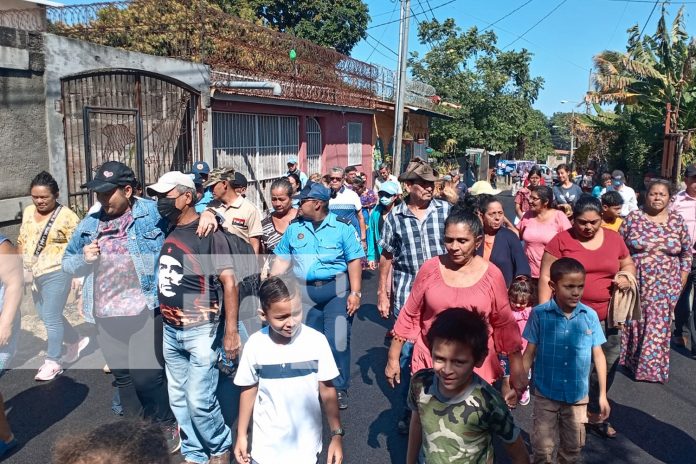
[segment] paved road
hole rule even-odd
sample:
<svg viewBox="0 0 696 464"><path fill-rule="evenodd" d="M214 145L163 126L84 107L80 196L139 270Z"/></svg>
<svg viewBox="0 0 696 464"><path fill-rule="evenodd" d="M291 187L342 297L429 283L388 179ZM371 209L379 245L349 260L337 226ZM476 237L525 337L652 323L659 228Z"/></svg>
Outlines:
<svg viewBox="0 0 696 464"><path fill-rule="evenodd" d="M621 434L612 441L590 436L583 452L585 463L604 462L646 464L651 463L696 464L696 362L673 350L670 382L665 385L636 383L619 373L609 396L612 404L612 422ZM9 420L22 447L4 461L10 463L32 463L49 462L50 449L62 436L78 433L115 419L110 410L111 391L110 378L97 369L69 369L63 376L48 384L38 384L33 381L34 370L13 370L0 379L0 388L7 402ZM389 323L379 319L376 309L376 274L365 273L364 303L353 325L353 368L351 374L350 407L342 416L347 433L345 442L346 463L384 464L405 462L406 439L395 432L396 415L392 408L394 393L387 385L383 375L387 349L383 339ZM531 405L518 408L514 414L527 440L531 428ZM90 354L80 365L101 366L100 353L96 351ZM511 207L511 200L508 195L504 199L507 212ZM501 453L498 462L508 462Z"/></svg>

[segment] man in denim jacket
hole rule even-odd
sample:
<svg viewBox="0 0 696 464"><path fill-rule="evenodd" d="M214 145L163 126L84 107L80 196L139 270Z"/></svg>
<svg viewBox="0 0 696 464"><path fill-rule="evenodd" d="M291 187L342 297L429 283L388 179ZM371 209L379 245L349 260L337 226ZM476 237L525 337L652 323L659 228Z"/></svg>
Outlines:
<svg viewBox="0 0 696 464"><path fill-rule="evenodd" d="M133 187L135 180L134 172L123 163L110 161L100 167L93 180L82 186L96 193L102 208L82 220L74 233L63 257L64 272L85 277L83 292L83 309L85 320L96 324L99 345L115 379L126 415L143 417L161 424L167 435L171 452L176 451L180 445L178 429L169 404L162 351L162 318L158 308L155 262L160 252L169 223L158 214L156 203L150 200L135 197Z"/></svg>

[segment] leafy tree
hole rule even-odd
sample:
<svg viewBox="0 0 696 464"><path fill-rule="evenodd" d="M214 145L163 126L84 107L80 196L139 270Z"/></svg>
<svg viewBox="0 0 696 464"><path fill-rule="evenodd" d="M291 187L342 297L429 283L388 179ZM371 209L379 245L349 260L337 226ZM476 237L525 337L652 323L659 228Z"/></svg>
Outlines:
<svg viewBox="0 0 696 464"><path fill-rule="evenodd" d="M243 20L259 24L309 40L319 45L336 49L340 53L349 54L355 44L365 37L369 16L366 4L361 0L338 0L331 2L319 0L279 0L272 2L257 0L136 0L124 7L118 4L100 9L95 20L89 23L90 28L103 31L100 36L90 36L90 40L103 44L156 55L183 57L232 53L227 51L233 44L216 41L215 36L223 32L226 22L236 20L227 15L237 16ZM53 24L54 28L62 33L79 33L80 24Z"/></svg>
<svg viewBox="0 0 696 464"><path fill-rule="evenodd" d="M370 18L367 5L361 0L336 0L332 1L320 0L245 0L265 25L280 31L290 33L323 46L335 48L338 52L348 55L358 42L366 37L366 29ZM244 3L238 1L234 3Z"/></svg>
<svg viewBox="0 0 696 464"><path fill-rule="evenodd" d="M444 152L446 143L451 151L452 141L456 144L457 150L462 151L470 146L505 152L508 156L540 158L551 149L550 137L544 116L531 107L543 85L543 78L531 76L529 68L531 54L527 50L515 51L503 51L497 48L497 36L491 31L481 32L475 27L463 32L451 18L441 22L434 19L420 24L417 34L421 43L430 46L430 50L422 57L416 52L412 53L409 62L414 77L435 87L444 100L462 105L459 109L452 111L453 121L434 120L430 143Z"/></svg>
<svg viewBox="0 0 696 464"><path fill-rule="evenodd" d="M616 167L625 168L635 179L648 170L653 170L661 164L664 122L666 117L666 104L670 103L674 111L672 118L672 128L696 128L696 83L694 79L694 68L696 64L696 42L690 40L685 27L685 9L681 7L669 27L666 18L666 9L664 5L654 34L641 37L638 24L628 30L629 35L626 52L604 51L594 57L595 77L595 90L588 93L588 98L594 103L615 104L613 113L598 111L596 116L587 118L587 123L597 131L611 134L611 148L609 162ZM693 147L686 145L687 156Z"/></svg>
<svg viewBox="0 0 696 464"><path fill-rule="evenodd" d="M549 118L549 127L554 148L564 150L569 150L571 143L571 121L572 113L556 112Z"/></svg>

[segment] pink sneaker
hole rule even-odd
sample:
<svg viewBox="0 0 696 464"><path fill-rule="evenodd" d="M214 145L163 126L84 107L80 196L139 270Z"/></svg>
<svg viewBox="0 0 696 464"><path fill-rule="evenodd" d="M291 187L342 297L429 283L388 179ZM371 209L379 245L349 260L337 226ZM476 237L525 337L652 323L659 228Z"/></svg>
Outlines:
<svg viewBox="0 0 696 464"><path fill-rule="evenodd" d="M66 344L66 351L61 359L61 363L66 364L70 364L74 363L78 360L81 353L85 348L89 345L90 339L89 337L82 337L78 342L71 344Z"/></svg>
<svg viewBox="0 0 696 464"><path fill-rule="evenodd" d="M62 366L58 363L54 361L50 360L46 360L43 365L39 368L38 372L35 377L35 381L48 381L52 380L63 372Z"/></svg>
<svg viewBox="0 0 696 464"><path fill-rule="evenodd" d="M523 406L525 406L529 404L530 402L530 393L529 388L527 388L521 397L519 404Z"/></svg>

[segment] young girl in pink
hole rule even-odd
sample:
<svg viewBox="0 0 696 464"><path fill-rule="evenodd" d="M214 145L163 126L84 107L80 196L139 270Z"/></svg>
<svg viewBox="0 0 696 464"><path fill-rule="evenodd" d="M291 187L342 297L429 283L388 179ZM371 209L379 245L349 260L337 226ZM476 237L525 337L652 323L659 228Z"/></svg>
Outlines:
<svg viewBox="0 0 696 464"><path fill-rule="evenodd" d="M532 280L526 276L519 276L515 278L510 287L508 293L510 304L514 317L517 322L520 332L523 333L525 327L533 306L533 300L536 293L536 289ZM506 374L503 380L504 384L502 388L504 392L510 390L509 379L507 364L507 355L501 353L500 358L501 364ZM520 398L519 405L529 405L530 397L529 387ZM524 351L528 342L524 338L522 341L522 351ZM513 407L516 405L507 398L509 407Z"/></svg>

